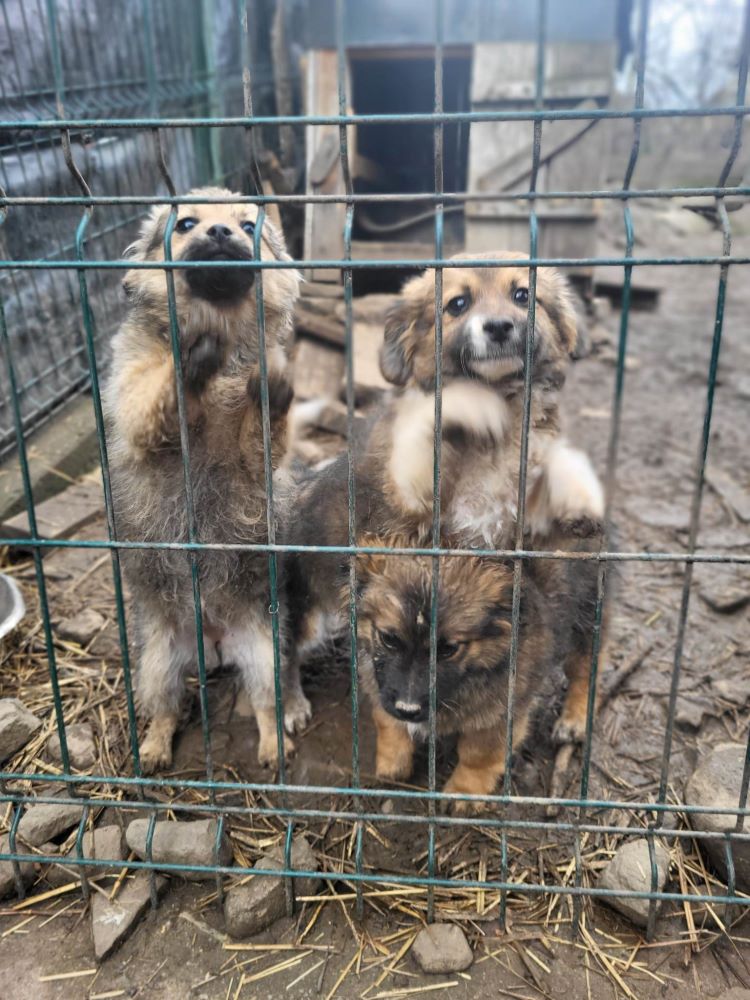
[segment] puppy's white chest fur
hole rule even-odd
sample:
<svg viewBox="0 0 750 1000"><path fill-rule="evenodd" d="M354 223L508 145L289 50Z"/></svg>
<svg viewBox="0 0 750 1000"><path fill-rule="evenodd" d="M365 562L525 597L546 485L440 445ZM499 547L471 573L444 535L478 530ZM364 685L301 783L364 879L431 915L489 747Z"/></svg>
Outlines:
<svg viewBox="0 0 750 1000"><path fill-rule="evenodd" d="M485 452L472 453L467 459L464 470L445 514L445 526L450 532L462 538L467 545L483 545L489 547L505 547L513 544L516 521L518 514L518 493L520 458L520 448L513 435L510 440ZM527 469L527 495L533 490L542 475L544 460L548 447L547 435L538 436L532 433L529 438Z"/></svg>

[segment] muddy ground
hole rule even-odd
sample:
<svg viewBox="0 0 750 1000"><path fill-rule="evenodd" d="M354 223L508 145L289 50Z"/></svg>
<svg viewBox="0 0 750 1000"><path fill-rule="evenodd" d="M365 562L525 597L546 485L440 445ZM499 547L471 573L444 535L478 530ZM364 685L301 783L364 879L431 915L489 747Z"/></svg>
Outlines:
<svg viewBox="0 0 750 1000"><path fill-rule="evenodd" d="M301 823L329 875L321 894L345 894L321 906L309 903L253 942L295 942L313 920L303 942L313 950L265 953L224 951L221 916L210 882L198 886L173 878L161 906L142 920L126 943L96 971L87 911L77 891L18 910L10 899L0 908L0 961L3 997L13 1000L94 997L328 997L345 970L336 997L414 997L431 985L447 998L480 996L597 998L718 996L733 985L750 987L750 928L746 920L734 925L731 939L718 935L704 906L667 904L650 947L629 923L597 903L585 904L583 936L571 938L571 907L560 898L511 895L509 934L497 937L497 898L459 890L437 893L438 915L460 921L475 949L475 963L464 975L421 977L409 955L396 958L426 909L424 893L367 897L364 922L357 922L344 873L353 870L351 826L331 818ZM658 310L631 312L614 518L622 551L684 551L703 416L718 283L717 267L637 268L633 280L660 288ZM605 799L647 801L655 795L664 744L666 711L685 569L680 563L623 563L614 600L607 672L649 649L641 665L606 706L595 725L590 792ZM711 609L704 596L730 583L750 591L747 568L697 566L693 577L669 774L671 801L680 802L685 781L701 754L719 741L748 739L750 686L750 619L746 609L723 615ZM124 700L108 556L60 549L46 558L54 619L64 618L85 606L101 611L108 624L85 649L58 642L67 721L92 721L105 773L129 773ZM750 413L750 283L739 265L730 274L698 548L712 553L750 552L750 528L719 493L722 472L750 495L747 430ZM288 777L297 784L346 785L351 778L351 716L346 665L332 657L312 665L305 682L314 706L313 724L302 738ZM616 307L591 326L592 352L574 365L563 397L569 437L589 452L604 473L611 413L619 314ZM231 679L225 673L211 679L212 737L218 777L268 780L255 763L255 727L237 713ZM720 253L721 237L708 223L685 210L646 204L635 208L636 253ZM509 836L510 874L517 881L571 884L573 842L550 831ZM0 695L22 697L30 707L49 713L50 703L38 617L32 612L16 645L5 654ZM426 829L381 820L364 831L365 868L387 875L425 870ZM438 873L456 878L499 877L499 842L495 833L477 828L438 831ZM544 732L514 768L514 791L532 796L548 793L552 751ZM237 816L233 828L237 861L251 863L282 836L282 822ZM174 777L198 777L205 772L198 714L196 710L176 745ZM612 838L591 836L581 842L583 883L592 884L617 842ZM621 253L624 246L619 208L605 205L600 253ZM42 752L50 721L32 749L13 762L14 768L52 768ZM363 780L372 783L373 738L366 710L361 719ZM688 841L680 861L674 847L671 887L700 866ZM33 569L18 562L11 568L33 601ZM607 811L598 818L642 827L643 816ZM750 242L739 213L735 250L743 253ZM577 795L580 761L573 758L567 789ZM40 982L40 977L78 971L89 972L79 978ZM93 522L81 533L103 538L103 522ZM335 803L310 797L306 804L332 811ZM439 760L442 777L451 762L448 750ZM413 780L426 781L424 765ZM274 972L287 957L293 964Z"/></svg>

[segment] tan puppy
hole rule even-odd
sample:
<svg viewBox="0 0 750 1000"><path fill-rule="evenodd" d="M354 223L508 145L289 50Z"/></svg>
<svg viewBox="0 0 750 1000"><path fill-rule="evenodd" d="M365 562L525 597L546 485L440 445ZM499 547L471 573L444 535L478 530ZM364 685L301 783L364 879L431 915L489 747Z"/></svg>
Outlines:
<svg viewBox="0 0 750 1000"><path fill-rule="evenodd" d="M177 269L173 272L188 426L191 480L198 541L216 543L266 543L267 518L260 403L259 356L256 290L260 272L247 267ZM122 540L187 542L188 527L165 272L133 269L124 279L131 311L114 339L112 367L105 394L117 529ZM134 599L140 650L137 690L139 704L151 725L140 749L145 772L170 765L186 672L196 665L196 645L190 560L185 552L143 549L124 552L125 570ZM231 662L238 667L258 720L260 762L272 764L277 760L274 679L267 555L218 549L198 554L207 666ZM173 260L252 262L257 209L248 205L195 204L181 207L171 242ZM295 270L262 271L274 468L285 451L286 415L293 395L287 373L287 351L300 278ZM127 255L137 261L162 261L169 207L154 209ZM310 710L296 675L283 678L288 691L284 718L288 732L306 723ZM262 227L261 259L289 260L281 233L267 220ZM274 484L277 513L284 513L289 491L279 475ZM224 189L208 188L191 193L211 197L232 195Z"/></svg>
<svg viewBox="0 0 750 1000"><path fill-rule="evenodd" d="M513 544L517 509L529 295L529 268L521 267L448 269L443 272L442 427L443 507L445 531L461 543L504 547ZM538 268L533 345L531 415L527 471L526 528L532 535L543 536L557 526L577 535L595 534L601 527L604 494L586 455L568 446L560 432L557 396L576 340L575 315L567 283L555 269ZM431 523L433 475L435 311L434 273L429 271L407 283L386 325L380 365L386 378L403 388L371 435L371 448L385 468L384 490L403 521L411 522L418 535L425 536ZM492 252L479 257L507 259L524 258L522 253Z"/></svg>

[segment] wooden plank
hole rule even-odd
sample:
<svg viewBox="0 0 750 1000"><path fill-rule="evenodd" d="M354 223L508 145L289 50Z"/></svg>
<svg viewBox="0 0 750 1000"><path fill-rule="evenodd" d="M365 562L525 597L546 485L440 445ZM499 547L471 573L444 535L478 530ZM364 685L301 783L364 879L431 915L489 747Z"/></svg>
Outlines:
<svg viewBox="0 0 750 1000"><path fill-rule="evenodd" d="M344 252L345 204L307 204L305 208L304 255L306 259L342 259ZM336 50L313 50L308 52L304 91L305 113L309 115L338 115L338 60ZM344 194L344 183L340 163L336 162L320 184L313 184L310 179L316 159L327 144L340 142L338 126L306 126L306 194ZM317 280L339 280L338 272L326 269L310 269L305 276ZM353 140L353 129L349 128L349 156L354 157Z"/></svg>
<svg viewBox="0 0 750 1000"><path fill-rule="evenodd" d="M545 69L544 92L546 98L579 100L588 97L606 97L611 93L615 56L615 43L589 42L558 42L548 44L545 49ZM485 104L500 101L534 100L535 84L537 47L535 42L492 42L475 44L472 69L471 104Z"/></svg>
<svg viewBox="0 0 750 1000"><path fill-rule="evenodd" d="M434 259L435 246L433 242L399 241L394 240L388 241L352 240L352 258L356 260L397 260L401 259L426 260ZM445 255L450 255L460 251L463 247L446 239L444 246Z"/></svg>
<svg viewBox="0 0 750 1000"><path fill-rule="evenodd" d="M337 399L345 367L345 357L341 348L304 337L297 341L294 364L294 380L295 396L302 400L324 397Z"/></svg>
<svg viewBox="0 0 750 1000"><path fill-rule="evenodd" d="M527 188L531 174L533 150L533 130L529 123L496 122L481 124L478 129L473 126L469 146L469 192L522 190ZM602 148L604 133L597 123L568 120L545 123L537 187L539 191L596 188L600 183L603 163ZM527 214L527 208L523 205L500 201L496 202L468 202L465 215L481 216ZM577 213L593 215L596 211L594 202L576 204ZM595 109L594 102L584 101L579 107ZM550 211L550 205L542 204L539 210Z"/></svg>
<svg viewBox="0 0 750 1000"><path fill-rule="evenodd" d="M99 476L87 478L72 485L67 489L36 506L35 510L39 537L53 539L70 537L79 529L93 520L102 513L104 506L103 488ZM24 511L0 525L0 529L6 537L29 538L30 532L27 513Z"/></svg>
<svg viewBox="0 0 750 1000"><path fill-rule="evenodd" d="M304 300L300 300L297 304L295 311L295 324L296 336L312 335L318 339L332 345L343 349L345 330L344 322L336 317L334 313L330 311L322 313L309 308Z"/></svg>
<svg viewBox="0 0 750 1000"><path fill-rule="evenodd" d="M343 301L343 286L338 283L333 283L317 281L304 281L301 287L301 295L306 298L329 298Z"/></svg>

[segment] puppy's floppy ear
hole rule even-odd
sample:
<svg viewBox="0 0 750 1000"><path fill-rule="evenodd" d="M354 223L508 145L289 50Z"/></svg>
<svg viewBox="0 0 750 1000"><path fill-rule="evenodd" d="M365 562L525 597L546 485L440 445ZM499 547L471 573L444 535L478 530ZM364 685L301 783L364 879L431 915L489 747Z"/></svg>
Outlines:
<svg viewBox="0 0 750 1000"><path fill-rule="evenodd" d="M380 368L385 380L399 386L405 385L412 373L412 365L405 341L414 323L413 308L407 299L399 299L389 312L386 319L383 344L380 351Z"/></svg>
<svg viewBox="0 0 750 1000"><path fill-rule="evenodd" d="M137 238L124 249L123 258L139 261L144 261L163 245L166 222L170 212L170 206L160 206L156 205L151 211L142 224ZM123 289L128 297L132 297L137 287L139 275L138 269L126 272L122 282Z"/></svg>
<svg viewBox="0 0 750 1000"><path fill-rule="evenodd" d="M387 556L380 553L359 553L356 558L356 567L358 583L364 585L374 576L383 572ZM372 547L381 548L388 547L394 544L393 540L385 539L371 532L364 532L356 538L357 547Z"/></svg>

